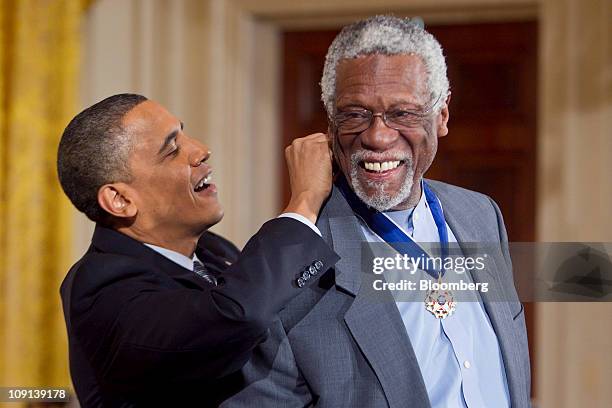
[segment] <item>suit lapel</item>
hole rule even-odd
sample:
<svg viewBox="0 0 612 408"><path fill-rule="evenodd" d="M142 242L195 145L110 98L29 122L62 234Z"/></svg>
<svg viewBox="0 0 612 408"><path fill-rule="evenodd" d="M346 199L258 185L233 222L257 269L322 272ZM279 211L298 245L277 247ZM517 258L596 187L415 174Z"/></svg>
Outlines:
<svg viewBox="0 0 612 408"><path fill-rule="evenodd" d="M474 282L490 282L489 286L497 288L488 292L480 292L483 301L483 305L498 339L504 364L511 401L516 401L520 400L519 396L525 393L521 391L523 382L519 380L523 370L520 360L519 340L514 326L513 317L507 301L510 297L500 278L501 273L506 266L500 256L491 256L485 276L481 272L475 273L470 269L470 275ZM473 206L467 204L458 196L452 197L443 189L438 189L435 185L429 184L441 201L446 221L453 232L465 256L476 255L474 248L467 247L465 243L482 244L483 240L482 234L479 229L479 224L473 220L480 220L481 216ZM473 222L461 222L460 218L472 220ZM500 301L500 295L493 295L497 293L502 293Z"/></svg>
<svg viewBox="0 0 612 408"><path fill-rule="evenodd" d="M358 221L339 191L334 187L331 197L321 217L320 228L325 239L332 244L334 250L341 258L335 268L337 289L356 297L343 318L353 338L376 374L390 407L401 407L410 406L429 407L429 400L416 358L394 300L388 291L375 292L372 287L373 274L362 270L362 251L367 250L366 241Z"/></svg>

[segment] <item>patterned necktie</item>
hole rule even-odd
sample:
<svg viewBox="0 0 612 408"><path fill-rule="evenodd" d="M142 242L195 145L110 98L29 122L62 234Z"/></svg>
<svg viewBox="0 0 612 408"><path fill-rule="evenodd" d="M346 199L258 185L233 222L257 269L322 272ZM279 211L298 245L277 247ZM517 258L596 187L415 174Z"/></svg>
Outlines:
<svg viewBox="0 0 612 408"><path fill-rule="evenodd" d="M193 270L195 273L214 286L218 285L217 279L213 274L209 273L204 265L200 262L196 260L194 260L193 266Z"/></svg>

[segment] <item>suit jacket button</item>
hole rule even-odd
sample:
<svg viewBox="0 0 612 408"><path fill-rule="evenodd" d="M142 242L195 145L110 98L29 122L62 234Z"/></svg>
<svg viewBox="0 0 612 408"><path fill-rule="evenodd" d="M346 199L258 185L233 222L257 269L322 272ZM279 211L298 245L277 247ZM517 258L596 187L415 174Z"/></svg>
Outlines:
<svg viewBox="0 0 612 408"><path fill-rule="evenodd" d="M318 269L311 265L308 269L309 273L312 275L316 275L318 273Z"/></svg>
<svg viewBox="0 0 612 408"><path fill-rule="evenodd" d="M321 270L321 269L323 266L323 262L320 260L316 260L318 261L314 262L314 265L317 270Z"/></svg>
<svg viewBox="0 0 612 408"><path fill-rule="evenodd" d="M301 278L305 281L309 279L311 275L310 275L308 271L304 271Z"/></svg>
<svg viewBox="0 0 612 408"><path fill-rule="evenodd" d="M300 278L298 278L297 281L297 286L301 288L305 285L305 283L304 279Z"/></svg>

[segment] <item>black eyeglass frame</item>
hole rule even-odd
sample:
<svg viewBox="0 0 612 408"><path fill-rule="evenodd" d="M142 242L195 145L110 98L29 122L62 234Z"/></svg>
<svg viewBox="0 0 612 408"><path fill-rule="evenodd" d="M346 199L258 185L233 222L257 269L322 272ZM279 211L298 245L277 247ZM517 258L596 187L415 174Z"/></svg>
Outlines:
<svg viewBox="0 0 612 408"><path fill-rule="evenodd" d="M385 125L390 128L400 132L404 132L414 128L421 124L426 117L431 114L434 109L442 98L442 92L429 107L421 111L414 111L398 109L377 113L374 113L367 109L363 108L359 111L341 112L334 115L333 119L329 120L331 129L339 135L352 134L359 134L364 132L371 127L375 117L380 117ZM354 126L344 131L341 131L342 123L337 123L343 120L337 117L343 115L357 114L355 113L365 113L362 123ZM397 113L400 112L405 115L404 123L396 123L397 119L389 119L389 114ZM351 119L347 117L343 121L345 122Z"/></svg>

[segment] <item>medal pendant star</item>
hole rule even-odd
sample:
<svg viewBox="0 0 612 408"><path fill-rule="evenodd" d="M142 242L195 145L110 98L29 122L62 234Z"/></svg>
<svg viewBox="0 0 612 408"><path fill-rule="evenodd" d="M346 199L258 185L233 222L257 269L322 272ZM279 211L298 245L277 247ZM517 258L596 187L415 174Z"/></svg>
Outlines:
<svg viewBox="0 0 612 408"><path fill-rule="evenodd" d="M431 290L427 295L425 301L426 310L432 313L436 318L441 319L451 316L456 309L456 303L451 292L447 290Z"/></svg>

